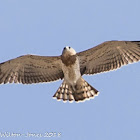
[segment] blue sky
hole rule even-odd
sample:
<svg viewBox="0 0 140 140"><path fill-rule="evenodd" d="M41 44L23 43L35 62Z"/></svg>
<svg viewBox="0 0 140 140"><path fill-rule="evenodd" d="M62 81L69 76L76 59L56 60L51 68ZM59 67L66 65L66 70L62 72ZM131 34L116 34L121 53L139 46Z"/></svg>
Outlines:
<svg viewBox="0 0 140 140"><path fill-rule="evenodd" d="M92 100L77 104L78 103L68 103L58 102L52 98L62 81L58 81L53 83L30 85L14 84L0 85L0 134L5 133L15 133L26 134L20 137L0 137L0 139L21 140L58 140L86 140L90 139L99 140L132 140L136 140L140 138L139 129L140 131L140 87L139 83L140 79L140 62L123 67L117 71L89 76L84 76L84 78L100 92L99 96ZM25 54L51 55L60 55L64 46L68 45L74 48L77 52L85 50L108 40L140 40L140 17L139 19L140 9L140 0L119 0L115 1L109 0L71 0L69 1L63 0L5 0L0 2L0 62ZM25 137L28 133L43 134L51 133L52 132L61 133L61 137L40 137Z"/></svg>

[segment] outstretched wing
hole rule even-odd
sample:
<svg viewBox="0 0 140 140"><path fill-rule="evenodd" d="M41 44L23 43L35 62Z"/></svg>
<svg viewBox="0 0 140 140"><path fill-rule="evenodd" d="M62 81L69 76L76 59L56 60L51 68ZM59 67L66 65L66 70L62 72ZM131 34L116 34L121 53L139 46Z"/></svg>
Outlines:
<svg viewBox="0 0 140 140"><path fill-rule="evenodd" d="M56 57L39 56L33 55L25 55L14 59L4 62L0 64L0 84L3 83L13 83L11 82L18 83L29 84L33 83L46 82L54 81L64 77L61 68L61 63L60 56Z"/></svg>
<svg viewBox="0 0 140 140"><path fill-rule="evenodd" d="M101 44L88 50L78 53L76 54L79 56L80 62L80 66L81 74L94 74L102 72L108 71L119 68L120 67L127 64L139 61L140 59L140 41L109 41Z"/></svg>

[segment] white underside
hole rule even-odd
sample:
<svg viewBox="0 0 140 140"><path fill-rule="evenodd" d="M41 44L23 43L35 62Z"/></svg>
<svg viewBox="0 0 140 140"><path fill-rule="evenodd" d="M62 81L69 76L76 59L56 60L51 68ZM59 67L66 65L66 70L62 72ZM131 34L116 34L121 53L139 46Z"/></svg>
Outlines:
<svg viewBox="0 0 140 140"><path fill-rule="evenodd" d="M62 62L62 68L64 75L64 80L68 83L72 85L76 84L77 81L81 76L79 62L79 60L77 59L75 63L76 64L74 64L70 66L65 66Z"/></svg>

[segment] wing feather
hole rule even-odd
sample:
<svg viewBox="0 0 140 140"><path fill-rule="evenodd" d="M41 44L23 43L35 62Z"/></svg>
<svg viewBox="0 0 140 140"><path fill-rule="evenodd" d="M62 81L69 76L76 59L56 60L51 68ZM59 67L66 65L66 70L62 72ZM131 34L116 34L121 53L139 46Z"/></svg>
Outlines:
<svg viewBox="0 0 140 140"><path fill-rule="evenodd" d="M79 56L80 64L80 68L81 74L94 74L102 72L105 72L119 68L124 65L135 62L140 61L140 41L107 41L97 46L82 52L76 54Z"/></svg>
<svg viewBox="0 0 140 140"><path fill-rule="evenodd" d="M61 61L60 56L53 57L30 55L26 55L4 62L0 64L0 84L3 83L19 83L28 84L44 82L49 82L64 78L64 76L61 67Z"/></svg>

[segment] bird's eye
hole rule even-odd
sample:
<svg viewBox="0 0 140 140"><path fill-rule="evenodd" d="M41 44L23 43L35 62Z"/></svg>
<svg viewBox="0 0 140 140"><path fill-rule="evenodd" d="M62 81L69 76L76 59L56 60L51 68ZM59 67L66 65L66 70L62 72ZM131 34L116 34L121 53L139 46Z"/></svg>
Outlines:
<svg viewBox="0 0 140 140"><path fill-rule="evenodd" d="M64 51L66 48L67 47L64 47Z"/></svg>
<svg viewBox="0 0 140 140"><path fill-rule="evenodd" d="M71 48L70 46L69 49Z"/></svg>

